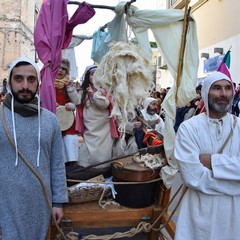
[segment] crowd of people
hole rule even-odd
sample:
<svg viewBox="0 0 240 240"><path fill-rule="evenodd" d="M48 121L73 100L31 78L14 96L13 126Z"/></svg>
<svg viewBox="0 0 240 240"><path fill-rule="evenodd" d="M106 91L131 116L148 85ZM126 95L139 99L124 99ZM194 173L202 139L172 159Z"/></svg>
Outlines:
<svg viewBox="0 0 240 240"><path fill-rule="evenodd" d="M99 170L107 170L110 165L109 160L116 156L132 154L145 146L162 144L165 140L159 137L163 132L165 121L165 115L161 105L169 89L162 89L158 91L150 92L148 97L136 107L136 116L128 122L124 132L118 132L118 124L122 117L111 117L111 111L114 105L114 96L107 94L103 88L95 88L93 78L97 65L88 65L82 77L83 81L79 88L69 77L70 63L67 59L63 59L54 83L55 87L57 112L61 111L65 112L62 116L41 108L40 98L38 94L40 77L38 66L30 59L22 57L13 62L10 67L7 83L8 92L5 96L1 108L2 119L0 123L1 163L0 178L0 202L0 234L6 239L45 239L47 235L51 215L58 224L63 216L62 204L68 201L67 190L66 171L72 167L93 167ZM234 107L239 107L240 91L234 89L230 78L220 72L216 72L208 76L202 85L196 87L196 97L183 108L177 108L175 125L176 137L174 155L179 164L179 170L183 180L188 188L183 198L177 223L175 240L223 239L238 239L238 226L240 222L238 211L240 182L239 173L240 168L239 153L240 140L239 136L240 128L240 120L232 114ZM66 124L69 117L71 122ZM234 113L238 116L236 108Z"/></svg>

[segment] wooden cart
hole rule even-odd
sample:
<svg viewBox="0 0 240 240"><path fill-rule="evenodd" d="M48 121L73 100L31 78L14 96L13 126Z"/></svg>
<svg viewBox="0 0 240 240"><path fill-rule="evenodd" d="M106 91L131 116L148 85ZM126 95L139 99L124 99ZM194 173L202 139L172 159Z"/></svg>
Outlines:
<svg viewBox="0 0 240 240"><path fill-rule="evenodd" d="M74 204L66 204L63 206L65 219L62 222L62 228L64 231L64 228L73 230L79 228L101 228L124 227L129 227L129 229L137 226L140 222L144 222L153 223L159 216L169 201L170 195L170 190L163 190L160 186L157 191L157 198L154 204L148 207L142 208L130 208L122 206L119 207L112 205L107 206L106 209L101 208L97 202L90 202ZM174 238L175 228L175 223L171 220L166 224L166 229L171 237ZM164 213L154 228L158 228L162 224L166 223L168 219L168 215L165 211ZM159 240L159 232L153 231L151 230L147 235L149 240ZM51 239L54 240L57 232L55 226L52 226L51 231Z"/></svg>

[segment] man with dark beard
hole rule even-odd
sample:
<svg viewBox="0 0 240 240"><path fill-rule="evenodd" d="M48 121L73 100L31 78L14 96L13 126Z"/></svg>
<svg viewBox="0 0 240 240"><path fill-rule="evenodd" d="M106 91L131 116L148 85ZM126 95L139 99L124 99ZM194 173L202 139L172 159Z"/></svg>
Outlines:
<svg viewBox="0 0 240 240"><path fill-rule="evenodd" d="M233 86L230 78L221 72L216 72L205 78L201 92L202 97L206 109L206 113L202 113L183 122L179 128L177 133L174 153L175 157L179 164L179 170L184 182L188 188L183 198L177 222L175 237L176 240L203 240L201 239L216 240L231 239L235 240L239 239L240 211L240 153L239 149L240 145L240 119L231 114L231 109L233 98Z"/></svg>
<svg viewBox="0 0 240 240"><path fill-rule="evenodd" d="M38 90L40 79L40 73L36 64L31 60L25 57L21 57L12 63L9 70L8 87L8 92L1 108L0 135L0 222L0 230L3 239L8 240L12 239L27 240L35 239L40 240L46 239L51 215L51 214L58 224L63 216L62 203L67 202L66 180L65 175L65 168L63 160L63 150L60 127L54 114L45 109L40 108L40 99L38 95Z"/></svg>
<svg viewBox="0 0 240 240"><path fill-rule="evenodd" d="M143 116L145 121L147 121L147 122L152 129L146 129L151 131L153 129L159 132L160 133L164 132L163 131L164 126L164 122L158 114L156 113L158 106L157 100L154 98L149 97L147 98L146 98L143 104L144 108L144 109L141 110Z"/></svg>

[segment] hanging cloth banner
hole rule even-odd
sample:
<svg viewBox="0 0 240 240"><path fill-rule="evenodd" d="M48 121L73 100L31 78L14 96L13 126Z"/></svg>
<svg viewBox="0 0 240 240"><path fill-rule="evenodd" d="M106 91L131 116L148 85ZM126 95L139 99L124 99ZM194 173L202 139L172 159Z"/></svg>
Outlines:
<svg viewBox="0 0 240 240"><path fill-rule="evenodd" d="M160 52L167 64L170 72L174 79L177 80L177 75L181 42L183 27L184 11L180 10L136 10L127 15L126 20L131 27L139 44L149 59L152 59L152 51L149 43L148 30L151 30L157 43ZM180 85L176 88L176 83L169 91L162 104L163 109L166 111L166 117L163 135L164 135L164 146L169 165L162 168L161 175L166 187L171 187L175 175L178 171L178 165L173 155L175 136L174 125L177 106L181 107L184 106L195 97L195 89L197 82L197 75L199 62L198 51L198 44L196 26L193 16L190 14L191 19L186 36L186 41ZM176 91L177 93L177 103L176 100Z"/></svg>
<svg viewBox="0 0 240 240"><path fill-rule="evenodd" d="M34 44L39 58L44 65L41 71L41 86L40 90L42 106L46 108L56 114L56 101L54 83L61 62L62 56L62 49L68 46L71 40L73 28L78 24L85 23L94 16L95 10L88 5L84 2L80 5L72 17L69 22L68 19L67 4L69 0L46 0L42 5L38 17L34 31Z"/></svg>

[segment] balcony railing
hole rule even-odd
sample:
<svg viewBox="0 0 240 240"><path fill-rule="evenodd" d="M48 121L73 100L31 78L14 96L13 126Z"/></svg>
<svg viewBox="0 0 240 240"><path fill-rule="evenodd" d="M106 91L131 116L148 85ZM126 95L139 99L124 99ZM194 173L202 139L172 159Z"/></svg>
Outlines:
<svg viewBox="0 0 240 240"><path fill-rule="evenodd" d="M168 5L167 5L169 9L183 9L185 6L186 0L167 0ZM189 6L191 6L192 10L191 10L192 12L196 10L196 9L200 7L208 1L210 0L198 0L192 1L194 0L190 1Z"/></svg>
<svg viewBox="0 0 240 240"><path fill-rule="evenodd" d="M168 8L178 9L182 9L185 5L185 1L187 0L168 0Z"/></svg>

